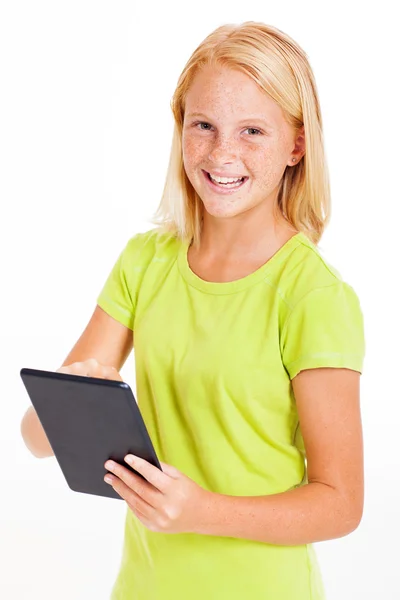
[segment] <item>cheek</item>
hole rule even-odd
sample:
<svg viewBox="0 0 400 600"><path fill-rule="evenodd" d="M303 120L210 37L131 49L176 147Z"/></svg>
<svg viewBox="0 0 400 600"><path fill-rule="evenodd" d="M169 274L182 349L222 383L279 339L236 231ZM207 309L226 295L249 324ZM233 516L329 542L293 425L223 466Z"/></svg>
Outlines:
<svg viewBox="0 0 400 600"><path fill-rule="evenodd" d="M197 139L192 136L188 135L183 135L182 140L182 153L185 169L190 170L190 168L195 166L202 162L207 154L207 150L206 143L202 140Z"/></svg>
<svg viewBox="0 0 400 600"><path fill-rule="evenodd" d="M283 153L275 148L259 148L258 152L250 153L253 155L249 157L249 168L253 171L258 185L263 188L270 187L278 183L284 171L286 164L283 163Z"/></svg>

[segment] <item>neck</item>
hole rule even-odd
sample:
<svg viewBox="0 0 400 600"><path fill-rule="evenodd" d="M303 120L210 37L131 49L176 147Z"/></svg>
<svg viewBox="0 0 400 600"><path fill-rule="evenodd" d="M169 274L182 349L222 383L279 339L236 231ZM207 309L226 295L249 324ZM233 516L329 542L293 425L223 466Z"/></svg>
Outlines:
<svg viewBox="0 0 400 600"><path fill-rule="evenodd" d="M216 219L205 214L199 247L193 250L199 256L211 262L222 260L228 262L242 260L256 260L260 257L273 253L289 239L298 232L284 217L262 220L258 217L253 218L242 215L227 219Z"/></svg>

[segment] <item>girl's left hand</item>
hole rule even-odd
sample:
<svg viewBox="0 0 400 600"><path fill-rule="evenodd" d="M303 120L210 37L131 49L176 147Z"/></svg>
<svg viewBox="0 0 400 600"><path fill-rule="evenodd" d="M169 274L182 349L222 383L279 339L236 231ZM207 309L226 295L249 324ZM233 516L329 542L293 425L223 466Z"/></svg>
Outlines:
<svg viewBox="0 0 400 600"><path fill-rule="evenodd" d="M173 466L160 462L163 471L141 458L129 454L123 459L146 479L143 479L118 463L107 461L104 466L114 474L106 474L104 478L127 503L129 507L135 515L150 531L166 533L200 533L200 527L213 493L200 486Z"/></svg>

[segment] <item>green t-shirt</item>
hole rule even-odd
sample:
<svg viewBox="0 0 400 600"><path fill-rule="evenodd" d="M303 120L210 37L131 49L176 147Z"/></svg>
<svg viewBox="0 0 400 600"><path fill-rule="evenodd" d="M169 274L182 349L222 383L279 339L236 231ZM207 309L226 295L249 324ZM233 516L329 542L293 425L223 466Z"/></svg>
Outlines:
<svg viewBox="0 0 400 600"><path fill-rule="evenodd" d="M361 372L365 351L363 316L357 294L321 256L316 246L302 233L298 233L283 245L268 262L250 275L232 282L218 283L204 281L190 269L187 259L188 244L154 229L131 237L121 253L98 298L99 306L117 320L134 331L134 346L137 401L159 459L174 466L205 488L216 493L238 496L251 496L276 494L307 483L304 448L291 380L300 370L321 367L343 367ZM244 600L322 600L325 594L313 545L283 546L238 538L188 534L165 534L149 531L127 508L122 564L112 594L112 600Z"/></svg>

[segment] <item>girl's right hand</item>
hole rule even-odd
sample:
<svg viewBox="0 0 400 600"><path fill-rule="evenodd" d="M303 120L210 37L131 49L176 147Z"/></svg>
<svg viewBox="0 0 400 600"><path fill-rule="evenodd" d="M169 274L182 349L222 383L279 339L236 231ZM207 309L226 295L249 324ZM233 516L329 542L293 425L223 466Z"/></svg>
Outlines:
<svg viewBox="0 0 400 600"><path fill-rule="evenodd" d="M75 362L69 365L60 367L56 372L86 376L122 381L123 381L118 371L113 367L101 365L96 359L91 358L81 362Z"/></svg>

